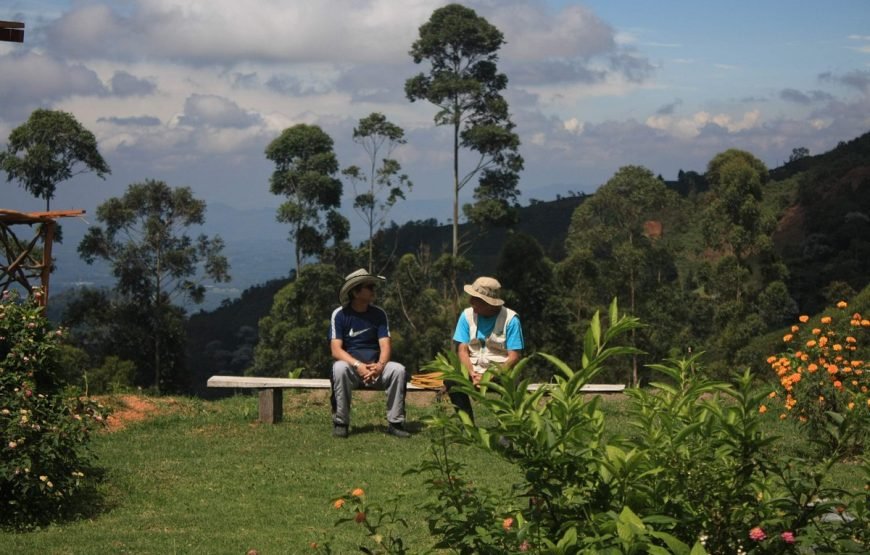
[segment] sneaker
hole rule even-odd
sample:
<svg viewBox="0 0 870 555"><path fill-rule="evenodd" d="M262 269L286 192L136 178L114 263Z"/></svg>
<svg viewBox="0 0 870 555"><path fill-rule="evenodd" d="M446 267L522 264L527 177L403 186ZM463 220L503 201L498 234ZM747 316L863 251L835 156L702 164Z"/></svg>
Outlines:
<svg viewBox="0 0 870 555"><path fill-rule="evenodd" d="M387 434L400 438L409 438L411 434L405 430L403 424L399 423L390 423L387 430Z"/></svg>
<svg viewBox="0 0 870 555"><path fill-rule="evenodd" d="M342 438L347 438L349 434L348 433L348 426L343 425L335 424L333 430L333 437Z"/></svg>

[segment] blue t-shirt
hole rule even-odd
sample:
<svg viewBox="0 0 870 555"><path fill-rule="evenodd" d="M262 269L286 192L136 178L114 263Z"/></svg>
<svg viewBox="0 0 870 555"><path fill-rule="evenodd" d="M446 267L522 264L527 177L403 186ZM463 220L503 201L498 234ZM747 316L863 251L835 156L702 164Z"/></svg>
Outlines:
<svg viewBox="0 0 870 555"><path fill-rule="evenodd" d="M329 340L338 339L342 340L342 348L358 360L364 363L376 362L380 354L379 340L390 336L387 316L384 310L374 305L369 305L366 311L361 313L354 310L349 305L336 308L332 314L329 332Z"/></svg>
<svg viewBox="0 0 870 555"><path fill-rule="evenodd" d="M506 336L505 349L513 351L522 351L524 347L524 341L519 316L514 316L507 324L505 332ZM477 314L477 338L483 341L491 334L495 326L498 314L487 317ZM470 326L463 311L460 315L454 333L453 340L459 343L463 343L467 344L471 341L470 332Z"/></svg>

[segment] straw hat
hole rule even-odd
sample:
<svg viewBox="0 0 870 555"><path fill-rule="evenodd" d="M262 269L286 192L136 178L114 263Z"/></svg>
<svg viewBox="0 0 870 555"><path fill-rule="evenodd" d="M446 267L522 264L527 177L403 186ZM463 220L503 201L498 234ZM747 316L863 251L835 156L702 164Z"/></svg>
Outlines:
<svg viewBox="0 0 870 555"><path fill-rule="evenodd" d="M501 306L505 303L499 296L501 285L495 278L489 277L478 277L472 284L464 286L464 291L469 295L480 299L492 306Z"/></svg>
<svg viewBox="0 0 870 555"><path fill-rule="evenodd" d="M347 275L339 293L339 300L341 304L345 304L349 302L349 292L357 286L365 284L381 284L385 282L384 276L376 276L361 268Z"/></svg>

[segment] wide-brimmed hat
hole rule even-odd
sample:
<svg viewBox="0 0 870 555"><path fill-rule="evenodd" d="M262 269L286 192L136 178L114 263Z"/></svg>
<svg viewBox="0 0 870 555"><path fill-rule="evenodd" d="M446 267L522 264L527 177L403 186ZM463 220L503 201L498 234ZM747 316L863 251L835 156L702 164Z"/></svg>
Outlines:
<svg viewBox="0 0 870 555"><path fill-rule="evenodd" d="M472 284L464 286L464 290L468 295L479 298L488 304L494 306L500 306L504 304L504 300L499 297L499 293L501 285L494 277L478 277Z"/></svg>
<svg viewBox="0 0 870 555"><path fill-rule="evenodd" d="M371 274L366 270L361 268L347 275L339 293L339 300L341 304L349 303L349 292L357 286L365 284L381 284L385 282L384 276L376 276Z"/></svg>

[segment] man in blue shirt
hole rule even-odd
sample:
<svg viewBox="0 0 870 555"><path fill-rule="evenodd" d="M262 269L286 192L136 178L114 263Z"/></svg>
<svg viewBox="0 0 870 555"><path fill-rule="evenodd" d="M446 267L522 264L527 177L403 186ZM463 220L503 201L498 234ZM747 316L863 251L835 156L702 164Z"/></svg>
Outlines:
<svg viewBox="0 0 870 555"><path fill-rule="evenodd" d="M465 309L458 319L453 338L456 345L459 359L467 370L473 383L477 385L485 372L511 368L520 360L524 346L522 330L518 315L512 310L504 306L504 301L500 297L500 283L492 277L479 277L472 284L464 286L464 290L469 296L470 307ZM468 395L450 390L450 384L447 384L449 396L457 410L463 410L473 418L473 413Z"/></svg>
<svg viewBox="0 0 870 555"><path fill-rule="evenodd" d="M329 336L331 353L334 359L331 381L332 386L333 432L334 437L347 438L350 424L351 400L353 389L368 387L385 390L387 397L387 434L406 439L410 434L404 429L407 374L404 366L391 360L391 343L387 314L373 303L376 297L376 288L386 280L382 277L372 275L361 268L347 276L339 294L340 306L332 312Z"/></svg>

